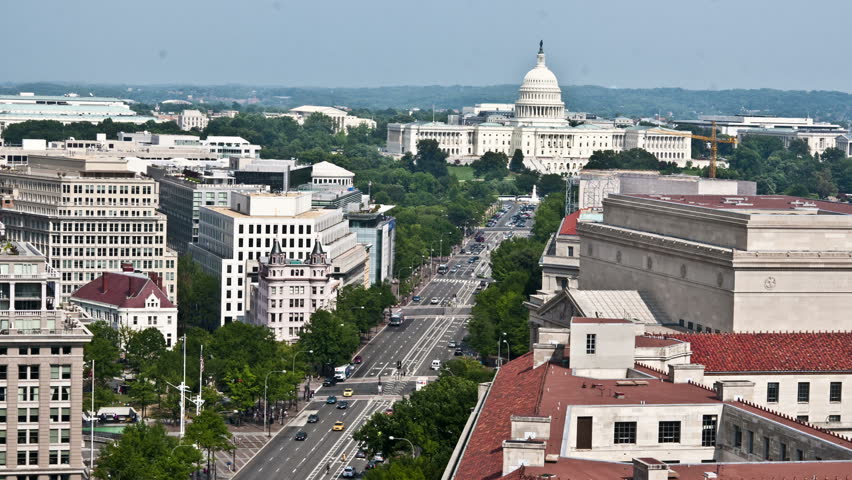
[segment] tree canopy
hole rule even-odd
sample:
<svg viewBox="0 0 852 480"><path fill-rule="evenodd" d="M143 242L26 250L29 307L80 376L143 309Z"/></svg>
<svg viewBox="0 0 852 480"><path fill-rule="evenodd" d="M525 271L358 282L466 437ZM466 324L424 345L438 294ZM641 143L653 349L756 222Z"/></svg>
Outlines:
<svg viewBox="0 0 852 480"><path fill-rule="evenodd" d="M189 446L178 448L179 442L177 437L168 436L164 428L158 424L150 425L141 422L124 429L121 440L108 444L100 450L94 473L97 478L109 478L115 480L171 480L188 477L195 469L194 464L200 461L202 457L199 451Z"/></svg>

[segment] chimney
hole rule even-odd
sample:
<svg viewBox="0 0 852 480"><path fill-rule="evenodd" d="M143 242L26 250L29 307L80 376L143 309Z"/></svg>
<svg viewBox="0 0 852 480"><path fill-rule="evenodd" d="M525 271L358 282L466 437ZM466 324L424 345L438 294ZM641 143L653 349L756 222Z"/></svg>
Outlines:
<svg viewBox="0 0 852 480"><path fill-rule="evenodd" d="M714 387L718 399L724 401L753 401L755 383L747 380L722 380L715 382Z"/></svg>
<svg viewBox="0 0 852 480"><path fill-rule="evenodd" d="M633 480L668 480L669 470L668 465L661 461L653 458L649 458L633 458Z"/></svg>
<svg viewBox="0 0 852 480"><path fill-rule="evenodd" d="M148 275L149 277L158 288L162 290L163 288L162 282L162 278L158 273L154 272L149 272Z"/></svg>
<svg viewBox="0 0 852 480"><path fill-rule="evenodd" d="M523 466L536 467L544 466L546 445L544 441L530 440L505 440L502 442L503 464L503 475L505 476Z"/></svg>
<svg viewBox="0 0 852 480"><path fill-rule="evenodd" d="M106 285L107 285L106 280L107 274L108 273L104 272L101 277L102 282L101 283L101 291L102 293L106 293L107 288Z"/></svg>
<svg viewBox="0 0 852 480"><path fill-rule="evenodd" d="M670 364L668 367L668 378L673 383L688 383L690 380L696 383L703 383L705 366L698 364Z"/></svg>
<svg viewBox="0 0 852 480"><path fill-rule="evenodd" d="M133 264L129 262L122 262L121 265L122 272L132 272L134 271Z"/></svg>

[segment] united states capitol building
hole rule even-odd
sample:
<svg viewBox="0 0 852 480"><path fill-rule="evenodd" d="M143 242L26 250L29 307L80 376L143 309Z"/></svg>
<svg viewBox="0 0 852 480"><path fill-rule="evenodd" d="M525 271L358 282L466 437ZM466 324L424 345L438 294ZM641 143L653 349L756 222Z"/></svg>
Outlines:
<svg viewBox="0 0 852 480"><path fill-rule="evenodd" d="M536 65L524 77L513 112L508 112L495 120L475 125L454 125L437 122L394 123L388 125L387 144L388 153L398 156L417 153L417 141L429 139L436 140L442 150L448 154L448 162L467 164L489 151L505 153L510 158L516 150L522 150L526 167L540 172L572 175L580 171L593 153L599 150L611 150L618 151L635 148L644 148L662 161L674 162L681 166L691 160L691 142L689 138L670 134L670 129L638 126L625 128L589 123L570 126L557 77L547 66L542 44L538 52Z"/></svg>

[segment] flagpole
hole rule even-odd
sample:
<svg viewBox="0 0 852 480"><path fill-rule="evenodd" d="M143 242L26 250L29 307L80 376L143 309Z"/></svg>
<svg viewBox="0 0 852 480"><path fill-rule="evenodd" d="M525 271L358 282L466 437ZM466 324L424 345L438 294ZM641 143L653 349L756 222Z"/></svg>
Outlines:
<svg viewBox="0 0 852 480"><path fill-rule="evenodd" d="M183 337L183 373L182 382L180 386L180 416L181 414L180 423L180 434L179 438L182 439L185 433L185 407L186 385L186 334Z"/></svg>
<svg viewBox="0 0 852 480"><path fill-rule="evenodd" d="M201 402L200 402L202 394L202 383L204 363L203 360L203 343L200 348L201 348L200 358L199 365L199 385L198 398L196 404L196 413L197 417L200 414Z"/></svg>

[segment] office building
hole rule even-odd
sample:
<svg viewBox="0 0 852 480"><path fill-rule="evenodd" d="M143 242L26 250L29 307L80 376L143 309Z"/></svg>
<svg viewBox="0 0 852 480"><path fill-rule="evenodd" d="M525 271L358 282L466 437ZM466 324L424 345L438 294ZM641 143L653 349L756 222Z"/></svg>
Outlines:
<svg viewBox="0 0 852 480"><path fill-rule="evenodd" d="M584 290L639 290L663 309L676 327L696 332L797 331L821 331L852 330L842 314L852 307L852 205L777 195L767 196L683 195L611 195L603 200L603 221L598 223L580 223L577 228L581 241L579 289Z"/></svg>
<svg viewBox="0 0 852 480"><path fill-rule="evenodd" d="M13 241L29 242L46 255L52 267L61 273L59 296L62 302L67 301L72 293L106 271L121 271L121 263L131 263L135 269L157 273L163 280L164 289L173 303L177 301L176 282L177 254L166 246L166 217L157 211L159 204L159 186L153 179L143 178L128 170L126 161L114 158L101 158L30 156L28 165L0 171L0 219L5 227L7 237Z"/></svg>
<svg viewBox="0 0 852 480"><path fill-rule="evenodd" d="M489 121L467 125L453 125L436 122L393 123L388 125L387 150L391 155L417 154L417 141L428 139L437 141L440 149L448 155L448 162L470 163L487 152L499 152L511 157L516 150L523 152L525 166L538 172L572 175L578 173L595 151L604 150L619 151L633 147L646 148L660 160L674 162L684 167L691 158L691 140L685 137L673 135L666 129L647 129L643 127L617 128L614 122L601 125L586 123L572 127L569 122L557 78L546 65L543 47L539 48L535 67L526 74L520 87L518 99L511 110L499 105L480 106L479 114L491 107L500 110L486 117Z"/></svg>
<svg viewBox="0 0 852 480"><path fill-rule="evenodd" d="M141 124L157 120L153 117L138 114L131 109L127 101L116 98L85 96L80 96L76 94L67 94L63 96L48 96L38 95L28 92L24 92L17 95L0 95L0 139L4 129L10 125L32 120L37 121L43 120L58 121L65 125L76 122L88 122L96 124L108 119L118 122Z"/></svg>
<svg viewBox="0 0 852 480"><path fill-rule="evenodd" d="M384 214L389 208L381 208L376 212L363 211L357 212L350 212L346 214L350 230L356 234L358 243L365 245L369 248L370 262L370 284L375 285L392 280L394 268L396 232L396 218Z"/></svg>
<svg viewBox="0 0 852 480"><path fill-rule="evenodd" d="M198 243L200 211L202 206L230 206L231 196L234 192L265 192L270 189L265 185L246 185L236 184L233 176L226 170L213 170L169 169L161 167L148 167L147 174L158 182L160 190L160 211L168 218L167 239L168 246L181 254L187 253L190 243Z"/></svg>
<svg viewBox="0 0 852 480"><path fill-rule="evenodd" d="M178 126L183 130L190 130L195 129L199 131L203 130L207 127L209 120L206 115L198 110L192 109L188 109L181 112L178 117Z"/></svg>
<svg viewBox="0 0 852 480"><path fill-rule="evenodd" d="M92 338L91 333L66 311L54 309L58 299L56 286L61 278L36 248L25 242L11 242L0 248L0 271L3 277L0 286L0 350L3 360L0 364L0 434L3 440L0 446L0 478L83 480L85 469L82 457L83 436L82 429L84 347Z"/></svg>
<svg viewBox="0 0 852 480"><path fill-rule="evenodd" d="M739 129L737 135L739 143L749 136L755 136L774 137L780 139L785 148L790 146L791 142L796 141L801 141L807 144L810 155L823 154L827 148L838 148L838 138L847 133L847 131L839 127L829 129L810 127L801 127L796 129L786 128L761 128Z"/></svg>
<svg viewBox="0 0 852 480"><path fill-rule="evenodd" d="M444 473L444 479L473 480L486 479L517 480L555 478L662 480L677 478L681 480L769 478L844 478L852 469L852 441L816 425L796 419L746 399L754 383L729 376L708 385L702 364L674 363L665 372L643 365L639 359L648 349L668 348L674 356L684 345L669 346L666 340L644 335L641 325L623 319L574 317L570 322L570 329L542 329L531 351L500 367L493 382L480 384L479 399L462 433Z"/></svg>
<svg viewBox="0 0 852 480"><path fill-rule="evenodd" d="M249 291L247 275L258 272L258 261L272 251L274 241L280 242L282 256L290 260L304 261L308 259L316 241L320 242L332 265L331 276L345 285L351 284L369 286L369 258L365 247L357 243L356 235L348 227L340 209L316 209L311 207L311 192L288 192L278 194L232 193L230 207L202 206L199 225L199 242L190 245L189 253L209 273L217 277L221 283L221 322L244 321L248 307Z"/></svg>
<svg viewBox="0 0 852 480"><path fill-rule="evenodd" d="M320 241L316 241L309 256L303 260L288 259L278 240L274 240L272 249L267 257L261 257L257 285L252 291L251 313L249 317L251 323L268 327L274 333L276 341L296 342L305 326L309 324L312 314L320 309L327 310L334 310L341 281L332 278L332 264L322 246Z"/></svg>
<svg viewBox="0 0 852 480"><path fill-rule="evenodd" d="M312 165L300 165L296 159L281 160L275 159L264 159L230 158L229 167L232 171L236 184L267 185L272 192L284 192L298 189L300 185L311 183Z"/></svg>
<svg viewBox="0 0 852 480"><path fill-rule="evenodd" d="M702 115L696 120L675 120L673 123L679 126L692 126L704 128L711 128L714 122L720 134L732 136L738 136L740 131L749 129L780 130L808 130L830 132L836 132L843 129L839 125L823 122L815 122L811 117L781 117L766 115Z"/></svg>
<svg viewBox="0 0 852 480"><path fill-rule="evenodd" d="M70 301L79 306L86 316L87 321L105 321L117 330L124 328L137 332L150 328L158 329L162 335L167 347L171 348L177 339L177 306L169 300L163 289L162 280L157 274L134 271L131 264L123 264L121 272L105 272L99 277L80 288L72 294Z"/></svg>

